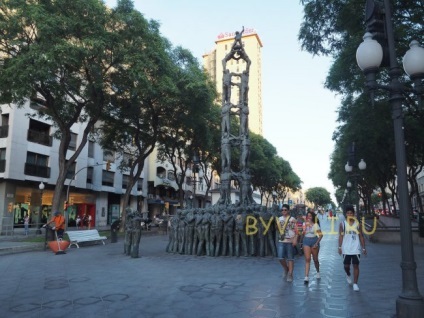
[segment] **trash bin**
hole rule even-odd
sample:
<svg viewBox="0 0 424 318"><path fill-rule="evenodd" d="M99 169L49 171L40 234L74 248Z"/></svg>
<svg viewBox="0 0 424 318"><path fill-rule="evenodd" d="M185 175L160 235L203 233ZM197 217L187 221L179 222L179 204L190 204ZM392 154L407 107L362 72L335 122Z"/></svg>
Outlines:
<svg viewBox="0 0 424 318"><path fill-rule="evenodd" d="M420 237L424 237L424 213L419 213L418 215L418 219L419 235Z"/></svg>
<svg viewBox="0 0 424 318"><path fill-rule="evenodd" d="M117 220L113 222L111 226L111 243L116 243L118 240L118 233L120 226L121 221L119 220Z"/></svg>

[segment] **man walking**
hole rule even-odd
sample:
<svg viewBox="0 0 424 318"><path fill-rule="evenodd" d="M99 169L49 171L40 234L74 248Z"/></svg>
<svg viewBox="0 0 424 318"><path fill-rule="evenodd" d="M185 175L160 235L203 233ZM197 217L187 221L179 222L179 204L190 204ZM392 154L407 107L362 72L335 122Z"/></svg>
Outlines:
<svg viewBox="0 0 424 318"><path fill-rule="evenodd" d="M353 286L353 291L359 291L358 283L359 273L359 266L361 251L365 256L367 253L365 247L365 242L361 226L357 219L354 216L355 212L353 206L350 205L346 207L346 220L340 223L339 228L338 253L343 256L344 269L346 273L346 278L348 283ZM353 283L351 276L350 267L351 263L353 266Z"/></svg>
<svg viewBox="0 0 424 318"><path fill-rule="evenodd" d="M296 223L296 219L290 216L289 209L290 208L288 204L283 204L282 209L282 216L279 217L277 226L278 226L280 237L278 243L278 253L277 251L278 258L284 270L284 277L286 277L288 283L293 281L294 255L294 248L297 244L297 239L298 235Z"/></svg>

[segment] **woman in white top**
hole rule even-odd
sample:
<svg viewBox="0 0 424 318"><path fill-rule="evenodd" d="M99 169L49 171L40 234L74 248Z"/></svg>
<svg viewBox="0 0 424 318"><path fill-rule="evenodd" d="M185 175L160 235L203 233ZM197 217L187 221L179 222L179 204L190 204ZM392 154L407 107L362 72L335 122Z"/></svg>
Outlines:
<svg viewBox="0 0 424 318"><path fill-rule="evenodd" d="M309 210L306 215L306 219L304 223L302 228L303 242L303 249L305 260L305 274L304 283L307 284L309 283L309 273L310 269L311 257L312 256L317 273L315 278L320 279L319 265L318 253L319 255L320 242L323 236L322 232L320 228L319 221L315 213L311 210Z"/></svg>

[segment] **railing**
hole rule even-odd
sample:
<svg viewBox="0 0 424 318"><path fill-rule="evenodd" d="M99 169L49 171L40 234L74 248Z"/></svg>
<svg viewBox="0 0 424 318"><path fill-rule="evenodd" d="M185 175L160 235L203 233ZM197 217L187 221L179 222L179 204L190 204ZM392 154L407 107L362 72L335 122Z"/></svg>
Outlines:
<svg viewBox="0 0 424 318"><path fill-rule="evenodd" d="M49 178L50 176L50 171L51 169L49 167L36 165L28 163L25 163L25 167L24 174L28 175L41 177L45 178Z"/></svg>
<svg viewBox="0 0 424 318"><path fill-rule="evenodd" d="M27 139L28 141L44 145L48 146L52 146L52 137L47 133L46 132L29 129L28 130Z"/></svg>

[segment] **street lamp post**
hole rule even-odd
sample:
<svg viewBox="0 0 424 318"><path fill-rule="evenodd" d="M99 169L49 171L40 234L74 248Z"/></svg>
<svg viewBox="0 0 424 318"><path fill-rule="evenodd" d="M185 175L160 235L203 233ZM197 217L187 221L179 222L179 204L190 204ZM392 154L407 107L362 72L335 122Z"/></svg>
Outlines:
<svg viewBox="0 0 424 318"><path fill-rule="evenodd" d="M356 56L359 67L363 70L367 78L367 87L374 89L378 88L387 90L390 94L390 102L394 127L395 145L397 172L397 182L399 198L401 247L402 291L396 302L397 317L420 318L424 310L424 301L418 290L416 271L417 266L414 257L410 216L412 208L408 196L407 166L403 125L402 104L404 100L403 93L407 91L400 81L401 72L397 62L390 4L390 0L384 0L382 9L374 0L366 0L366 21L370 23L374 20L378 20L380 15L383 19L385 36L384 44L388 49L390 83L385 86L376 84L375 75L383 60L383 50L379 42L373 39L373 34L366 32L364 40L358 48ZM421 80L424 73L424 49L415 41L411 41L410 50L404 55L403 64L405 71L414 82L415 89L412 91L417 94L420 102L421 88Z"/></svg>
<svg viewBox="0 0 424 318"><path fill-rule="evenodd" d="M40 204L39 211L36 223L36 234L40 234L42 233L39 225L41 216L42 214L42 208L43 196L43 192L45 188L45 186L43 182L41 181L40 185L39 183L40 197Z"/></svg>
<svg viewBox="0 0 424 318"><path fill-rule="evenodd" d="M347 183L347 187L349 190L349 203L352 203L350 194L352 187L354 188L356 193L355 197L356 215L357 218L360 219L360 207L359 182L360 172L366 170L366 163L362 158L358 164L358 171L354 171L353 167L355 160L355 143L353 142L350 148L349 153L349 159L345 166L345 170L349 177L353 181L354 185L350 181L350 179Z"/></svg>
<svg viewBox="0 0 424 318"><path fill-rule="evenodd" d="M277 203L277 192L276 191L272 191L273 205L276 205Z"/></svg>
<svg viewBox="0 0 424 318"><path fill-rule="evenodd" d="M194 153L192 160L193 164L192 169L187 171L186 174L187 177L191 178L192 185L193 189L193 196L190 196L191 201L194 208L198 207L196 195L196 189L197 183L198 183L202 182L200 181L203 177L203 172L201 168L200 167L200 160L198 155ZM193 205L193 201L194 199L194 203ZM198 178L199 180L196 179Z"/></svg>

